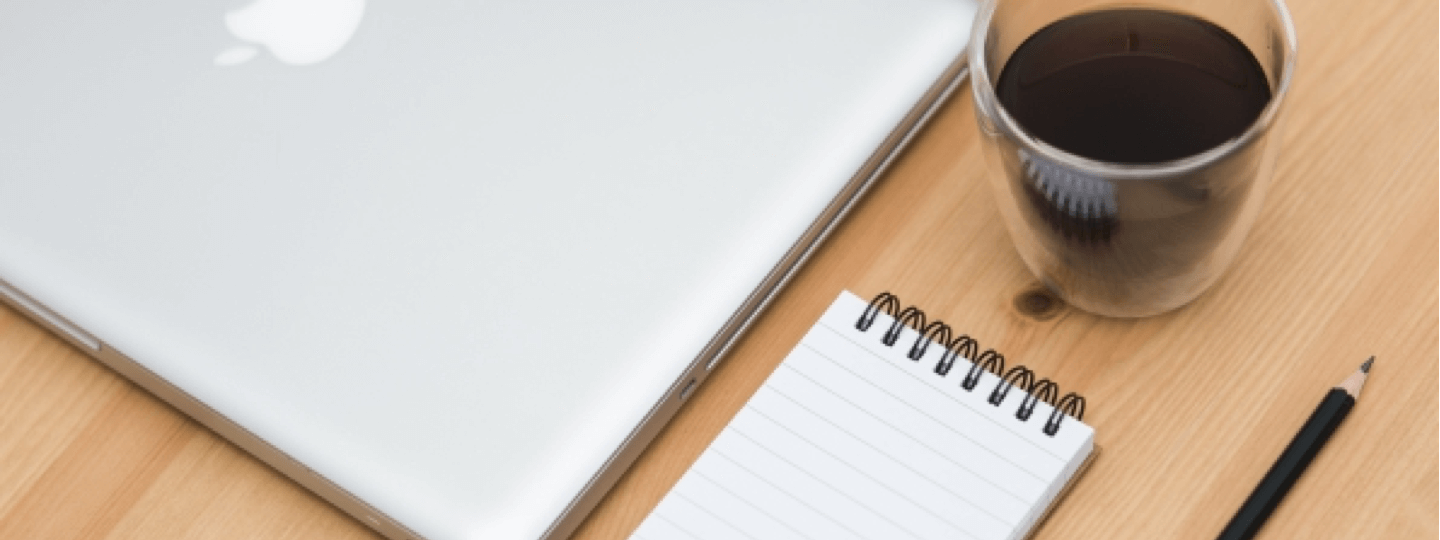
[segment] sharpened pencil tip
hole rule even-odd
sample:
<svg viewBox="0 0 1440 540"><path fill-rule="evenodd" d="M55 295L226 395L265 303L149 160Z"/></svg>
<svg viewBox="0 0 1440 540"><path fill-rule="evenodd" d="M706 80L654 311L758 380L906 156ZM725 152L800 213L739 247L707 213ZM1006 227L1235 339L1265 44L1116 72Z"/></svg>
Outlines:
<svg viewBox="0 0 1440 540"><path fill-rule="evenodd" d="M1364 373L1368 374L1375 358L1376 357L1372 356L1359 367L1360 371Z"/></svg>

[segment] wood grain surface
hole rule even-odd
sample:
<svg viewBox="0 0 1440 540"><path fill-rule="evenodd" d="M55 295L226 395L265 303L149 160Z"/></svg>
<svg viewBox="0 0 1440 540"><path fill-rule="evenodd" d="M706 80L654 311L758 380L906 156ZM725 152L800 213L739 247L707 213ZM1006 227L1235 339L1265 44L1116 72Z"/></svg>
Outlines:
<svg viewBox="0 0 1440 540"><path fill-rule="evenodd" d="M1186 308L1148 319L1120 320L1096 317L1058 304L1049 308L1010 244L988 191L967 88L960 91L701 389L575 535L586 540L624 538L659 500L843 288L867 297L887 289L1088 398L1087 416L1106 451L1036 539L1205 539L1217 533L1327 390L1372 354L1378 357L1365 393L1347 421L1262 532L1260 538L1437 539L1437 338L1437 24L1434 0L1379 1L1292 0L1302 53L1274 183L1254 231L1234 265L1215 287ZM0 539L315 538L379 538L361 525L9 309L0 308Z"/></svg>

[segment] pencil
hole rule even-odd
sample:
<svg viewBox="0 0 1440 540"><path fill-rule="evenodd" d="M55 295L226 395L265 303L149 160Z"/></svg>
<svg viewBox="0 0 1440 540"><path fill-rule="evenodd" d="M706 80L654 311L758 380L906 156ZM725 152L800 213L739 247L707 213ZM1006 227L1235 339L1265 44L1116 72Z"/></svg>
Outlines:
<svg viewBox="0 0 1440 540"><path fill-rule="evenodd" d="M1350 411L1365 382L1374 359L1372 355L1361 367L1328 393L1219 536L1218 540L1247 540L1253 538L1286 494Z"/></svg>

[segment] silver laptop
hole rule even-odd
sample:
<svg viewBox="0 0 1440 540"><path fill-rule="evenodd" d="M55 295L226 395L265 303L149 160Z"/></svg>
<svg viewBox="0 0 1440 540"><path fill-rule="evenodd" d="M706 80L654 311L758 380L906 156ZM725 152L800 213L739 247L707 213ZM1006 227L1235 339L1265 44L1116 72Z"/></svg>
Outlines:
<svg viewBox="0 0 1440 540"><path fill-rule="evenodd" d="M910 0L715 2L625 1L135 0L79 3L4 3L0 8L0 298L392 539L563 539L575 527L963 74L962 56L974 7L969 1Z"/></svg>

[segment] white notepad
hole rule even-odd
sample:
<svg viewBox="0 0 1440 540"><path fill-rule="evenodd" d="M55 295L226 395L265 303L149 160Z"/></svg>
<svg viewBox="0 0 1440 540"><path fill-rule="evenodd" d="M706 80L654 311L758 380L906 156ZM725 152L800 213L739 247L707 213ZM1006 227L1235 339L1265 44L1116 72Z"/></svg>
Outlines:
<svg viewBox="0 0 1440 540"><path fill-rule="evenodd" d="M905 326L890 346L884 338L895 318L847 291L842 294L631 537L638 540L801 539L932 539L1017 540L1027 537L1095 452L1092 428L1067 415L1052 416L1053 407L1042 401L1025 399L1032 385L1006 371L1009 391L997 396L1003 378L973 368L969 359L955 360L945 376L935 373L948 344L957 351L960 339L928 346L917 361L908 356L920 334ZM865 332L857 328L857 321L869 314L877 314ZM961 386L968 374L980 376L970 390ZM1016 414L1034 405L1026 421ZM945 341L944 335L928 331L927 335Z"/></svg>

